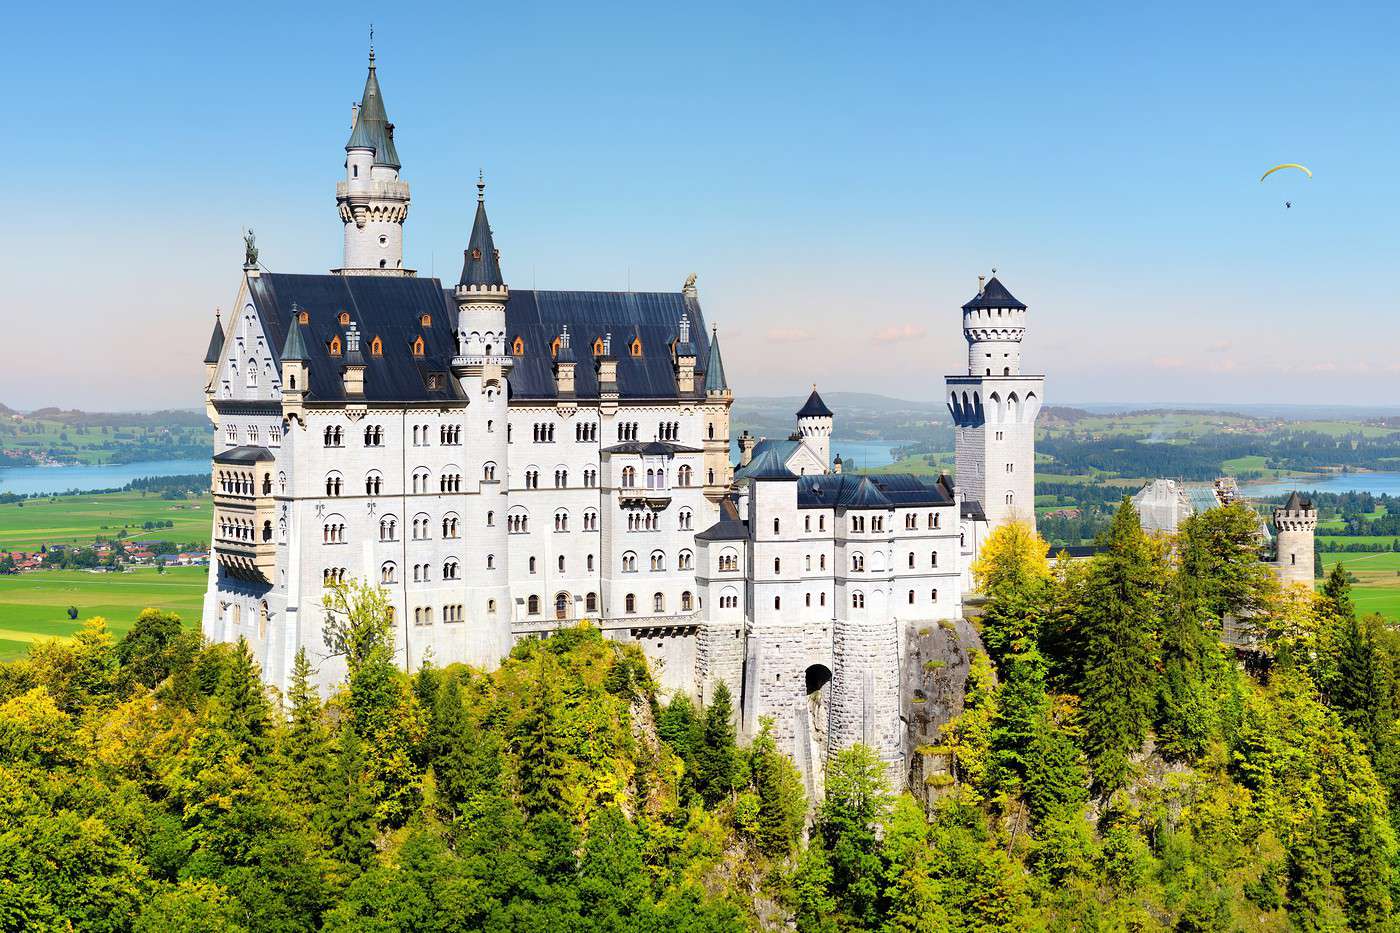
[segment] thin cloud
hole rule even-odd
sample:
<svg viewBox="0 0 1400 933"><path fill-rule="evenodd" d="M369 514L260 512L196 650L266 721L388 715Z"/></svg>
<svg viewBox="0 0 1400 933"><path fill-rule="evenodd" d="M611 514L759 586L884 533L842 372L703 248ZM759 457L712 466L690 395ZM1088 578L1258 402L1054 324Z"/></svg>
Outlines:
<svg viewBox="0 0 1400 933"><path fill-rule="evenodd" d="M814 336L810 331L794 328L775 328L767 330L767 340L774 343L796 343L811 340Z"/></svg>
<svg viewBox="0 0 1400 933"><path fill-rule="evenodd" d="M876 343L890 343L922 338L927 336L927 328L912 324L905 324L886 327L877 332L873 338Z"/></svg>

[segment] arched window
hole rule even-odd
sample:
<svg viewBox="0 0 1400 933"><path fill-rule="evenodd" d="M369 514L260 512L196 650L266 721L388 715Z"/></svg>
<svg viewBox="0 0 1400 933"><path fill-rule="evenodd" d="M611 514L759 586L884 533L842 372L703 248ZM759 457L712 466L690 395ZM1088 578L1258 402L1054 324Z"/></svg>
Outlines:
<svg viewBox="0 0 1400 933"><path fill-rule="evenodd" d="M636 568L636 556L635 552L629 551L623 554L621 559L623 572L635 572Z"/></svg>
<svg viewBox="0 0 1400 933"><path fill-rule="evenodd" d="M653 551L650 557L650 565L652 571L665 571L665 556L663 552L659 551Z"/></svg>
<svg viewBox="0 0 1400 933"><path fill-rule="evenodd" d="M635 595L630 593L626 594L624 602L625 612L630 614L635 613Z"/></svg>
<svg viewBox="0 0 1400 933"><path fill-rule="evenodd" d="M823 607L826 605L826 595L824 591L819 594L819 605Z"/></svg>
<svg viewBox="0 0 1400 933"><path fill-rule="evenodd" d="M1005 495L1005 505L1010 506L1014 504L1014 492L1007 492Z"/></svg>
<svg viewBox="0 0 1400 933"><path fill-rule="evenodd" d="M396 565L392 562L385 562L381 568L381 584L392 584L396 582Z"/></svg>
<svg viewBox="0 0 1400 933"><path fill-rule="evenodd" d="M687 612L693 610L693 598L690 591L683 591L680 598L680 604L681 610Z"/></svg>
<svg viewBox="0 0 1400 933"><path fill-rule="evenodd" d="M335 336L330 340L328 347L329 355L336 357L341 356L341 342L339 336Z"/></svg>
<svg viewBox="0 0 1400 933"><path fill-rule="evenodd" d="M653 597L653 611L659 614L665 612L665 604L664 595L658 591Z"/></svg>
<svg viewBox="0 0 1400 933"><path fill-rule="evenodd" d="M432 327L432 320L431 315L427 313L423 313L420 317L420 325L423 327Z"/></svg>
<svg viewBox="0 0 1400 933"><path fill-rule="evenodd" d="M780 610L781 606L781 596L774 596L774 610Z"/></svg>
<svg viewBox="0 0 1400 933"><path fill-rule="evenodd" d="M385 542L396 540L396 536L397 524L394 516L388 515L380 518L380 541Z"/></svg>
<svg viewBox="0 0 1400 933"><path fill-rule="evenodd" d="M864 570L865 564L864 555L859 552L852 553L851 564L851 570L854 572L860 572Z"/></svg>
<svg viewBox="0 0 1400 933"><path fill-rule="evenodd" d="M682 465L677 472L677 477L678 485L682 487L690 487L692 479L692 468L688 465Z"/></svg>
<svg viewBox="0 0 1400 933"><path fill-rule="evenodd" d="M907 596L908 604L912 606L915 602L915 590L909 590Z"/></svg>
<svg viewBox="0 0 1400 933"><path fill-rule="evenodd" d="M491 570L495 568L494 559L494 555L489 553L486 557L486 569Z"/></svg>
<svg viewBox="0 0 1400 933"><path fill-rule="evenodd" d="M528 597L527 604L527 610L529 615L538 615L540 610L540 598L536 595L532 595Z"/></svg>
<svg viewBox="0 0 1400 933"><path fill-rule="evenodd" d="M865 599L863 593L859 591L852 592L852 607L858 609L863 609L865 604Z"/></svg>
<svg viewBox="0 0 1400 933"><path fill-rule="evenodd" d="M636 471L633 467L629 466L623 468L622 475L622 486L625 488L631 488L635 486Z"/></svg>
<svg viewBox="0 0 1400 933"><path fill-rule="evenodd" d="M381 338L376 335L372 340L370 345L371 355L375 357L382 357L383 353L383 344Z"/></svg>
<svg viewBox="0 0 1400 933"><path fill-rule="evenodd" d="M938 590L934 588L931 592L931 601L936 603L938 598Z"/></svg>
<svg viewBox="0 0 1400 933"><path fill-rule="evenodd" d="M525 351L525 345L522 337L516 336L513 341L512 346L512 354L518 357L523 356Z"/></svg>
<svg viewBox="0 0 1400 933"><path fill-rule="evenodd" d="M496 463L487 461L483 467L483 479L486 481L494 481L495 479Z"/></svg>
<svg viewBox="0 0 1400 933"><path fill-rule="evenodd" d="M915 556L914 552L908 552L908 569L915 569Z"/></svg>
<svg viewBox="0 0 1400 933"><path fill-rule="evenodd" d="M931 560L931 568L938 568L938 556L937 552L931 552L930 556Z"/></svg>
<svg viewBox="0 0 1400 933"><path fill-rule="evenodd" d="M445 580L454 580L459 578L459 562L455 559L449 559L443 564L442 577Z"/></svg>
<svg viewBox="0 0 1400 933"><path fill-rule="evenodd" d="M532 556L528 558L528 572L534 575L537 571L537 561L536 557Z"/></svg>
<svg viewBox="0 0 1400 933"><path fill-rule="evenodd" d="M423 357L425 354L425 344L421 336L415 338L412 344L412 353L414 357Z"/></svg>
<svg viewBox="0 0 1400 933"><path fill-rule="evenodd" d="M639 336L634 338L629 347L630 355L634 357L640 357L643 355L642 350L642 343Z"/></svg>
<svg viewBox="0 0 1400 933"><path fill-rule="evenodd" d="M693 556L691 551L687 550L681 550L678 555L678 570L689 570L693 569Z"/></svg>
<svg viewBox="0 0 1400 933"><path fill-rule="evenodd" d="M775 574L779 574L781 571L781 562L780 558L774 557L773 568Z"/></svg>
<svg viewBox="0 0 1400 933"><path fill-rule="evenodd" d="M779 534L780 528L780 519L775 517L773 520L773 532L775 535Z"/></svg>
<svg viewBox="0 0 1400 933"><path fill-rule="evenodd" d="M586 593L585 602L585 611L591 613L597 613L597 594L593 592Z"/></svg>

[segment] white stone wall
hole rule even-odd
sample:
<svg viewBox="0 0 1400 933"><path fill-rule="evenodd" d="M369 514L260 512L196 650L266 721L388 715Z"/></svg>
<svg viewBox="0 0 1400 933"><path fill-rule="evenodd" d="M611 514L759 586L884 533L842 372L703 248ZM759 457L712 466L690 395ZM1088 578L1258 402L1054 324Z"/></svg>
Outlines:
<svg viewBox="0 0 1400 933"><path fill-rule="evenodd" d="M1290 510L1279 508L1273 512L1277 532L1275 572L1284 584L1301 584L1311 587L1314 581L1316 510Z"/></svg>
<svg viewBox="0 0 1400 933"><path fill-rule="evenodd" d="M1026 521L1034 527L1034 457L1035 421L1043 401L1044 379L1039 376L987 377L977 376L955 376L947 378L948 402L955 423L956 481L964 497L979 501L992 527L1011 520Z"/></svg>
<svg viewBox="0 0 1400 933"><path fill-rule="evenodd" d="M889 618L867 618L841 619L835 623L833 634L834 675L832 679L828 752L831 757L857 743L867 745L885 762L898 787L898 771L903 761L903 732L900 712L900 624Z"/></svg>

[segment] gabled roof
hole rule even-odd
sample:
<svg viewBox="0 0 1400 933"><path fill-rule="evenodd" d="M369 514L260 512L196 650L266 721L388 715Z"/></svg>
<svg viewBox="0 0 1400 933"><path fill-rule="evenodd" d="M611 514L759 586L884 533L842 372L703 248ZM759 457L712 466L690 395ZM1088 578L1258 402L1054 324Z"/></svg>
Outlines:
<svg viewBox="0 0 1400 933"><path fill-rule="evenodd" d="M225 338L220 319L216 315L216 319L204 362L208 364L215 364L219 362Z"/></svg>
<svg viewBox="0 0 1400 933"><path fill-rule="evenodd" d="M346 145L346 150L357 149L372 149L375 154L373 163L399 169L401 165L393 140L393 127L388 120L377 78L373 51L371 51L367 79L351 136Z"/></svg>
<svg viewBox="0 0 1400 933"><path fill-rule="evenodd" d="M734 474L734 479L739 480L749 477L755 468L755 464L771 452L785 466L799 447L800 441L785 439L763 439L756 442L752 452L750 462L737 468Z"/></svg>
<svg viewBox="0 0 1400 933"><path fill-rule="evenodd" d="M817 417L833 417L833 414L825 404L819 395L814 385L811 393L803 406L796 414L796 418Z"/></svg>
<svg viewBox="0 0 1400 933"><path fill-rule="evenodd" d="M736 478L742 478L759 481L770 480L796 480L797 476L786 467L786 459L777 448L770 448L762 453L755 455L751 462L740 471L736 471ZM738 474L742 471L742 477Z"/></svg>
<svg viewBox="0 0 1400 933"><path fill-rule="evenodd" d="M504 284L499 262L499 256L495 247L489 222L484 205L484 180L478 180L478 200L473 227L467 249L464 254L464 264L459 281L459 285L486 286L500 286Z"/></svg>
<svg viewBox="0 0 1400 933"><path fill-rule="evenodd" d="M705 375L704 386L706 392L715 391L720 392L729 390L722 361L717 334L717 328L712 329L709 352Z"/></svg>
<svg viewBox="0 0 1400 933"><path fill-rule="evenodd" d="M455 307L446 303L440 281L411 277L319 275L265 273L248 278L249 294L272 346L285 348L292 339L299 343L309 368L307 398L312 401L336 401L346 399L341 372L348 360L343 356L330 356L329 345L337 336L344 351L348 350L345 327L338 322L343 311L358 325L362 340L371 344L376 336L382 341L382 354L364 354L364 400L394 402L459 400L463 397L455 379L450 376L450 362L457 352ZM308 323L299 327L292 325L299 311L307 312ZM425 350L422 356L412 354L414 341L421 337ZM419 323L424 313L430 315L429 327ZM428 388L429 375L434 375L436 388Z"/></svg>
<svg viewBox="0 0 1400 933"><path fill-rule="evenodd" d="M964 499L961 506L960 515L961 518L980 522L986 522L987 520L985 513L980 501L972 499Z"/></svg>
<svg viewBox="0 0 1400 933"><path fill-rule="evenodd" d="M964 311L983 309L1010 309L1025 310L1027 306L1015 298L994 275L985 285L980 293L962 306Z"/></svg>
<svg viewBox="0 0 1400 933"><path fill-rule="evenodd" d="M800 508L852 508L857 509L880 508L892 508L893 504L867 476L852 474L812 475L800 477L798 491L798 504Z"/></svg>

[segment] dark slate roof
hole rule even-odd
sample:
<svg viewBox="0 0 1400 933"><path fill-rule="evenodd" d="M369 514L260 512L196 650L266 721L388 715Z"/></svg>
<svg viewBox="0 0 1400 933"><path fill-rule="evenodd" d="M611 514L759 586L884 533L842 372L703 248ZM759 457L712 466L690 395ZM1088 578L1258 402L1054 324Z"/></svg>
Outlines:
<svg viewBox="0 0 1400 933"><path fill-rule="evenodd" d="M961 518L970 520L983 522L987 521L985 513L981 504L978 500L964 499L961 506Z"/></svg>
<svg viewBox="0 0 1400 933"><path fill-rule="evenodd" d="M437 279L391 276L304 275L264 273L249 279L249 291L272 346L285 347L296 311L305 310L310 318L299 336L310 369L308 400L343 400L344 357L330 357L328 350L332 337L339 336L344 347L346 328L337 323L340 312L346 311L359 328L365 363L365 400L395 402L461 400L461 392L449 369L456 352L456 305ZM617 385L620 396L631 399L673 399L679 397L670 347L682 312L688 309L696 326L701 358L710 351L698 304L678 293L514 291L507 304L508 338L522 337L526 353L516 358L508 379L512 398L553 399L557 397L551 345L566 323L580 349L575 374L575 398L598 398L598 381L591 350L594 339L611 332L618 341L640 335L644 353L637 358L624 351L617 359ZM426 349L422 358L412 356L413 340L421 335ZM426 388L428 374L444 374L439 390ZM375 336L383 342L381 357L369 351ZM423 313L430 315L431 326L419 325Z"/></svg>
<svg viewBox="0 0 1400 933"><path fill-rule="evenodd" d="M214 364L219 362L225 338L221 322L217 316L204 361L208 364Z"/></svg>
<svg viewBox="0 0 1400 933"><path fill-rule="evenodd" d="M504 284L499 262L499 256L494 244L492 233L484 205L484 181L478 181L478 200L473 227L464 257L464 264L459 281L460 285L499 286Z"/></svg>
<svg viewBox="0 0 1400 933"><path fill-rule="evenodd" d="M510 343L519 335L525 344L525 355L516 358L508 379L513 398L552 400L557 397L550 346L566 323L580 359L575 369L575 397L583 399L599 397L597 370L592 350L595 339L612 333L617 375L617 390L623 398L673 399L680 396L670 346L677 335L680 315L688 309L697 342L697 359L705 359L710 347L698 304L678 293L547 291L512 290L507 307L507 338ZM626 346L635 335L641 338L642 356L633 358ZM696 389L690 397L703 397L703 390Z"/></svg>
<svg viewBox="0 0 1400 933"><path fill-rule="evenodd" d="M686 446L672 442L658 441L627 441L602 449L603 453L635 454L652 456L671 455L679 453L701 453L701 449Z"/></svg>
<svg viewBox="0 0 1400 933"><path fill-rule="evenodd" d="M717 328L712 329L709 351L705 374L704 387L706 391L726 391L728 387L721 356L717 333Z"/></svg>
<svg viewBox="0 0 1400 933"><path fill-rule="evenodd" d="M736 473L736 478L741 478L755 480L794 480L798 478L786 466L786 458L775 448L770 448L761 454L755 455L749 464Z"/></svg>
<svg viewBox="0 0 1400 933"><path fill-rule="evenodd" d="M370 52L369 69L361 102L351 136L345 147L347 151L351 149L373 149L375 153L374 163L399 169L401 165L393 140L393 127L388 120L376 74L373 51Z"/></svg>
<svg viewBox="0 0 1400 933"><path fill-rule="evenodd" d="M814 417L833 417L833 414L825 404L819 395L814 385L811 393L803 406L796 414L797 418Z"/></svg>
<svg viewBox="0 0 1400 933"><path fill-rule="evenodd" d="M440 281L411 277L316 275L265 273L249 279L249 291L272 346L284 347L294 308L308 312L309 322L301 327L309 370L308 400L335 401L345 399L342 376L346 360L329 354L331 337L339 336L344 348L346 328L337 322L343 310L357 323L365 351L378 336L384 345L381 357L365 352L364 399L371 402L450 401L463 398L455 379L450 377L450 361L456 353L455 308L446 304ZM421 335L426 350L422 358L412 356L413 340ZM427 389L428 374L442 374L439 389ZM422 313L430 314L430 326L419 325Z"/></svg>
<svg viewBox="0 0 1400 933"><path fill-rule="evenodd" d="M951 505L955 501L950 489L939 481L929 482L915 474L871 474L866 477L896 508L920 506L942 506Z"/></svg>
<svg viewBox="0 0 1400 933"><path fill-rule="evenodd" d="M754 469L757 462L772 451L779 458L779 462L785 465L801 442L788 439L763 439L756 442L751 455L750 463L739 467L735 470L734 479L739 480L749 477Z"/></svg>
<svg viewBox="0 0 1400 933"><path fill-rule="evenodd" d="M244 445L216 454L213 459L216 463L231 464L244 464L268 461L274 459L273 455L266 447L249 445Z"/></svg>
<svg viewBox="0 0 1400 933"><path fill-rule="evenodd" d="M1311 510L1313 505L1310 499L1303 496L1297 490L1294 490L1284 505L1284 509L1290 511Z"/></svg>
<svg viewBox="0 0 1400 933"><path fill-rule="evenodd" d="M726 499L721 501L720 521L695 536L697 540L742 540L748 537L748 526L739 516L736 504L732 500Z"/></svg>
<svg viewBox="0 0 1400 933"><path fill-rule="evenodd" d="M799 479L798 496L798 508L848 508L859 509L880 508L885 509L893 507L893 503L876 485L870 477L853 474L831 474L815 476L804 476Z"/></svg>
<svg viewBox="0 0 1400 933"><path fill-rule="evenodd" d="M964 311L983 309L1012 309L1025 310L1027 306L1015 298L994 275L985 285L980 293L962 306Z"/></svg>

